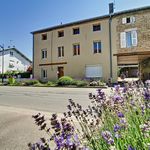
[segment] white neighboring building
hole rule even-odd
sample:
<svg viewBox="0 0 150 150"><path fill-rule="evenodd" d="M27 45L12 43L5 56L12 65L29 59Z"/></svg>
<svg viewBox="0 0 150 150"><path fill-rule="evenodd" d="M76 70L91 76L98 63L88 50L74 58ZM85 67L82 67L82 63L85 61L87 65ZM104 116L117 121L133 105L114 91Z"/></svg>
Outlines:
<svg viewBox="0 0 150 150"><path fill-rule="evenodd" d="M33 62L18 50L19 49L13 48L8 48L10 49L5 49L3 53L3 51L0 51L0 73L2 73L2 56L3 54L4 62L3 69L4 73L7 71L23 71L23 72L27 71L27 69L32 63Z"/></svg>

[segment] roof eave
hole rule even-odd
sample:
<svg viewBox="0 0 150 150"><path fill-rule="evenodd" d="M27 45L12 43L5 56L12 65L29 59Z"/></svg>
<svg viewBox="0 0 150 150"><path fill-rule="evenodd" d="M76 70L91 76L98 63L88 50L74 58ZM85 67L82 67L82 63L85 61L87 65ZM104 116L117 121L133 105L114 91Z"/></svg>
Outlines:
<svg viewBox="0 0 150 150"><path fill-rule="evenodd" d="M88 19L86 19L74 22L68 23L61 25L59 25L43 29L37 30L30 33L33 34L45 32L53 30L62 28L70 26L77 25L83 23L94 21L103 19L108 18L111 16L111 17L118 16L120 15L129 13L134 12L146 10L150 10L150 6L145 6L147 7L143 7L127 10L126 10L114 13L115 14L109 14L105 15L92 18Z"/></svg>

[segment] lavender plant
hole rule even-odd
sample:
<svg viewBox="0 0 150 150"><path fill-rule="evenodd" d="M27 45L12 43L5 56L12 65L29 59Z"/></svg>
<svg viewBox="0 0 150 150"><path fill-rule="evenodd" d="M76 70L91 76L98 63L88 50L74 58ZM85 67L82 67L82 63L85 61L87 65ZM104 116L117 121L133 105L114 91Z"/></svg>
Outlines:
<svg viewBox="0 0 150 150"><path fill-rule="evenodd" d="M45 117L40 114L34 115L33 116L35 123L39 126L41 130L45 130L49 137L48 139L41 138L40 142L28 145L31 150L37 150L35 149L44 150L50 150L50 143L53 142L55 143L55 150L146 150L150 149L150 111L150 88L148 87L145 88L142 83L137 84L135 83L129 83L131 84L126 84L124 88L122 88L118 85L111 89L110 95L106 95L101 89L98 89L96 96L89 92L89 98L91 102L87 109L83 109L83 108L80 104L76 103L71 99L69 99L69 103L67 107L69 112L64 112L63 117L59 119L57 114L53 114L50 120L50 128Z"/></svg>

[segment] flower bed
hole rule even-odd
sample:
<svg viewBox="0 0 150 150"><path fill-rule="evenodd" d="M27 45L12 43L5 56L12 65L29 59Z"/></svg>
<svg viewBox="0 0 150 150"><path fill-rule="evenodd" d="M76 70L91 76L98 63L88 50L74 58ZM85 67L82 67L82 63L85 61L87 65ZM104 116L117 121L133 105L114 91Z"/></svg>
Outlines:
<svg viewBox="0 0 150 150"><path fill-rule="evenodd" d="M57 114L53 114L49 121L45 119L45 117L40 114L34 115L35 123L39 126L41 130L45 130L49 135L49 139L41 138L40 142L33 144L30 143L29 146L31 150L37 149L42 150L50 150L50 142L55 142L55 150L77 150L75 149L83 150L148 150L150 147L150 97L150 88L148 87L145 88L140 85L135 83L131 83L122 88L118 85L112 89L110 95L106 95L101 89L97 90L96 96L89 92L89 98L91 102L87 109L83 109L81 105L75 102L71 99L69 99L68 112L65 112L63 117L60 120Z"/></svg>

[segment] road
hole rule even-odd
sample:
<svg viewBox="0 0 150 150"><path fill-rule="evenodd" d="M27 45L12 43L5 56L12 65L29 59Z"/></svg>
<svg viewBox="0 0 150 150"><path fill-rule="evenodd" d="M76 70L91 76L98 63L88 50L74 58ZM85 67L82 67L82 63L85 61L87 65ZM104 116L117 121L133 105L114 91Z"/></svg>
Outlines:
<svg viewBox="0 0 150 150"><path fill-rule="evenodd" d="M27 150L27 143L31 142L35 142L41 137L45 136L45 133L39 131L37 126L35 126L33 119L30 117L34 114L41 112L48 116L50 114L54 112L61 113L65 111L66 111L66 107L68 103L68 99L71 98L77 102L79 102L82 106L86 107L90 102L88 98L88 93L91 92L95 93L96 91L95 89L91 88L54 88L32 87L7 87L9 86L3 87L1 85L0 90L0 150Z"/></svg>

